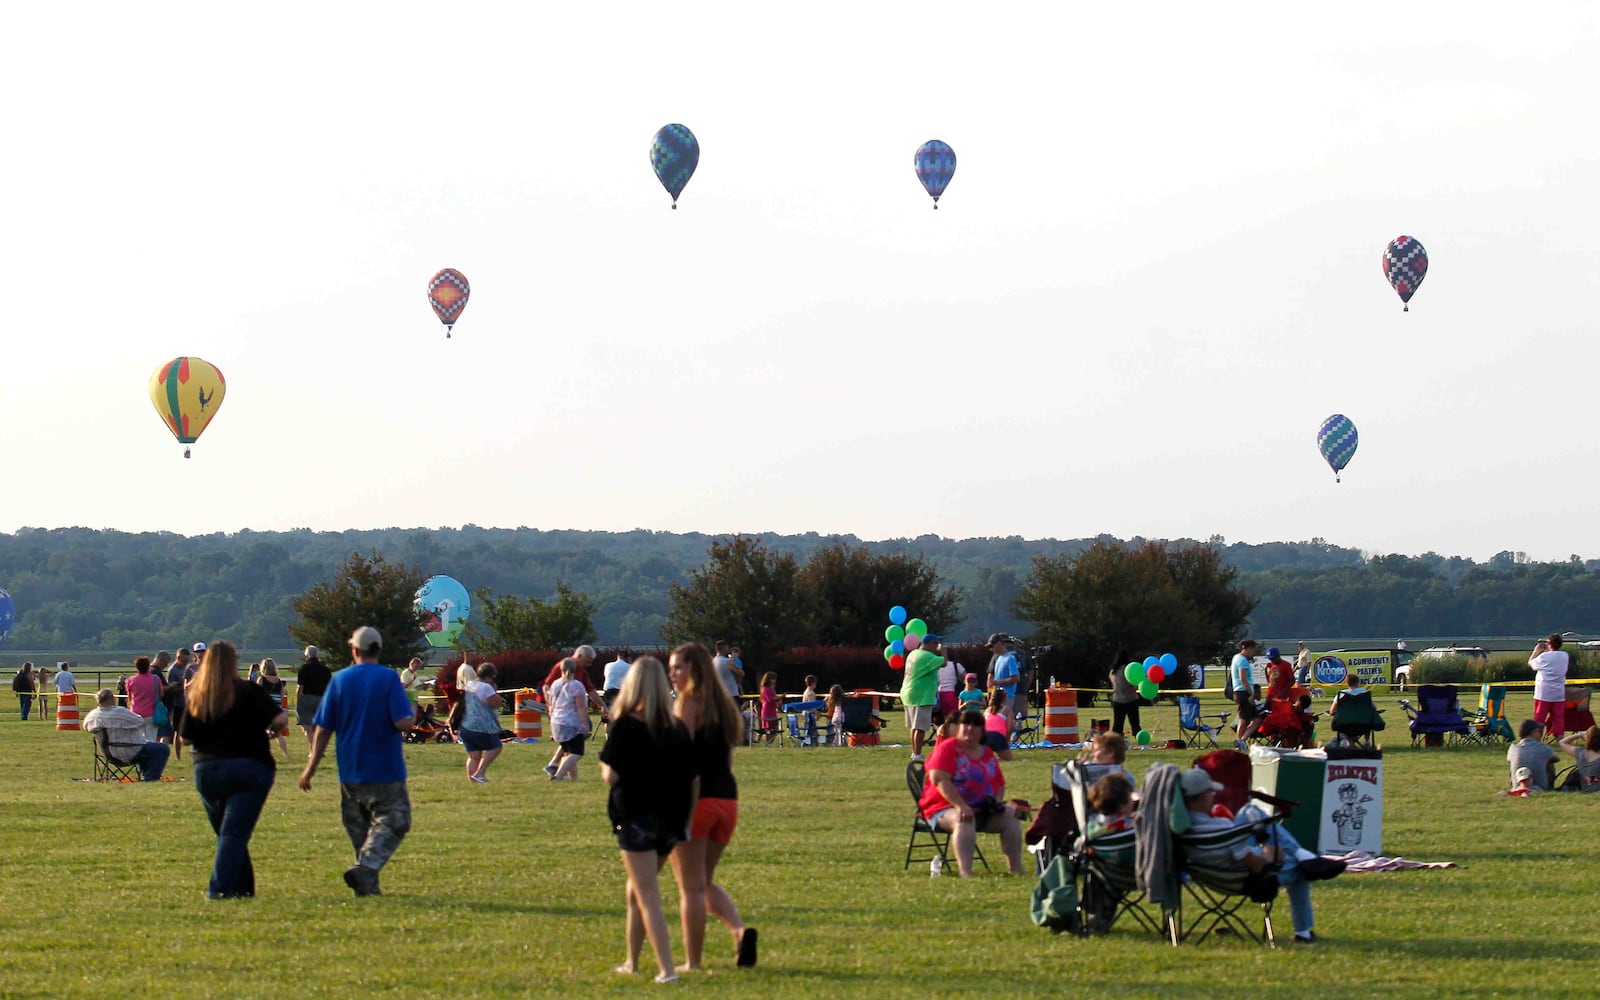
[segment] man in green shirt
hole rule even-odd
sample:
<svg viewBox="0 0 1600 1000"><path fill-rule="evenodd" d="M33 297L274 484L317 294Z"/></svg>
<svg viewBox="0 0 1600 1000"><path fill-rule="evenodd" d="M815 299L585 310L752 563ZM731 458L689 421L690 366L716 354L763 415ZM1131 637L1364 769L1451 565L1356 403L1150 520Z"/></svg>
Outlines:
<svg viewBox="0 0 1600 1000"><path fill-rule="evenodd" d="M921 760L927 732L931 730L933 709L937 701L937 672L945 663L940 635L930 633L922 637L920 647L907 654L900 696L905 712L906 724L911 733L912 760Z"/></svg>

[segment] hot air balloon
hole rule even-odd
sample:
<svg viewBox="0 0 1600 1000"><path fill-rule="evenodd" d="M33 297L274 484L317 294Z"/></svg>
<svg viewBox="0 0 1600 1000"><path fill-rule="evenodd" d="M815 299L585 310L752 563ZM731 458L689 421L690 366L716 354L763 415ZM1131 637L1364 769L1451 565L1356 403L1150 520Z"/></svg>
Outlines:
<svg viewBox="0 0 1600 1000"><path fill-rule="evenodd" d="M6 637L15 624L15 609L13 600L6 590L0 588L0 645L2 645Z"/></svg>
<svg viewBox="0 0 1600 1000"><path fill-rule="evenodd" d="M450 647L456 644L470 614L471 606L470 598L462 583L444 574L429 577L416 592L414 607L427 642L433 647Z"/></svg>
<svg viewBox="0 0 1600 1000"><path fill-rule="evenodd" d="M1336 413L1325 419L1319 428L1317 435L1318 448L1325 459L1336 474L1336 483L1340 481L1339 473L1346 467L1357 449L1358 437L1355 425L1346 416Z"/></svg>
<svg viewBox="0 0 1600 1000"><path fill-rule="evenodd" d="M150 398L158 413L180 443L187 445L196 442L221 407L226 391L225 378L215 366L197 357L178 357L161 366L151 377L149 387ZM184 458L190 458L190 449L185 447Z"/></svg>
<svg viewBox="0 0 1600 1000"><path fill-rule="evenodd" d="M938 209L938 201L953 176L956 166L956 156L948 144L936 139L927 141L916 152L914 162L917 176L934 202L934 210Z"/></svg>
<svg viewBox="0 0 1600 1000"><path fill-rule="evenodd" d="M1382 267L1386 278L1404 303L1403 311L1409 311L1409 301L1427 275L1428 257L1424 246L1412 236L1400 235L1388 243L1383 254Z"/></svg>
<svg viewBox="0 0 1600 1000"><path fill-rule="evenodd" d="M440 320L446 327L448 340L454 323L458 320L470 297L470 286L464 275L452 268L445 268L436 273L429 281L428 290L429 303Z"/></svg>
<svg viewBox="0 0 1600 1000"><path fill-rule="evenodd" d="M668 124L659 129L653 139L650 151L651 164L660 182L673 199L672 209L676 210L678 198L696 170L700 152L696 137L686 126L679 124Z"/></svg>

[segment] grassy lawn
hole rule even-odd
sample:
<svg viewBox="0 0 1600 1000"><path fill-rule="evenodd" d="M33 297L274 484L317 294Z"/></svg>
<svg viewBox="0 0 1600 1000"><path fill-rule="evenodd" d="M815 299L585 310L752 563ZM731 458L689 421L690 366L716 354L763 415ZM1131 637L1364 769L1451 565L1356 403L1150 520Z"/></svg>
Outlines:
<svg viewBox="0 0 1600 1000"><path fill-rule="evenodd" d="M1600 799L1558 794L1528 801L1492 796L1507 781L1503 749L1410 749L1396 699L1384 696L1388 717L1384 853L1459 863L1460 869L1346 876L1314 887L1319 946L1291 948L1286 902L1277 910L1278 951L1228 939L1175 949L1124 924L1100 939L1057 937L1034 927L1026 916L1032 881L999 875L931 880L925 864L901 871L911 809L902 779L906 749L740 748L741 822L721 879L763 937L760 968L734 970L731 944L715 922L708 932L708 971L675 988L718 995L918 997L981 989L1011 995L1221 995L1245 987L1268 996L1353 990L1384 995L1572 995L1591 986L1599 967L1587 923L1597 888L1592 838ZM578 783L551 784L542 771L549 744L508 746L484 787L466 782L457 746L407 746L416 827L384 874L383 898L356 900L340 880L351 854L338 820L336 775L331 760L309 796L292 787L298 766L284 768L252 843L260 896L251 901L207 902L203 895L214 844L183 760L168 768L180 781L148 785L88 784L90 738L18 720L14 708L1 719L0 994L7 996L553 996L632 995L657 990L645 975L626 979L609 972L623 957L621 872L592 755ZM1013 794L1042 801L1059 751L1037 750L1006 766ZM1129 766L1141 774L1156 760L1187 764L1193 750L1134 753ZM1176 711L1164 706L1145 721L1160 741L1176 735ZM1515 721L1531 708L1525 693L1510 708ZM669 909L677 957L683 957L673 909ZM999 843L984 837L993 864Z"/></svg>

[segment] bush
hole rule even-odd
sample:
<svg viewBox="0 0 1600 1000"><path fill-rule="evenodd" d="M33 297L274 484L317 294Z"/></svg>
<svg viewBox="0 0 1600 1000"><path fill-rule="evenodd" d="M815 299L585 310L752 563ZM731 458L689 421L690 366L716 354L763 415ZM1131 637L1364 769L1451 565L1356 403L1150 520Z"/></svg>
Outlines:
<svg viewBox="0 0 1600 1000"><path fill-rule="evenodd" d="M1471 683L1476 672L1469 657L1456 655L1436 657L1419 658L1412 661L1411 680L1413 684L1451 684L1458 685Z"/></svg>
<svg viewBox="0 0 1600 1000"><path fill-rule="evenodd" d="M1492 653L1487 663L1477 671L1477 683L1497 683L1505 681L1527 681L1533 679L1533 672L1527 661L1527 654L1516 652Z"/></svg>
<svg viewBox="0 0 1600 1000"><path fill-rule="evenodd" d="M474 654L469 661L474 665L486 661L494 663L498 673L496 687L502 691L529 688L539 692L550 670L571 651L565 648L540 650L512 649L501 651L491 656ZM602 685L604 665L621 656L630 662L641 656L653 656L665 663L668 657L668 650L661 647L596 647L596 658L590 669L590 681L598 688ZM447 662L446 669L452 674L463 661L462 656L456 655Z"/></svg>
<svg viewBox="0 0 1600 1000"><path fill-rule="evenodd" d="M904 674L890 668L880 647L809 646L784 650L774 655L770 665L756 668L753 677L750 665L746 665L746 690L752 692L758 689L760 674L768 670L776 673L778 691L785 693L797 693L803 691L807 674L818 677L818 693L823 696L833 684L839 684L846 690L863 689L898 691Z"/></svg>

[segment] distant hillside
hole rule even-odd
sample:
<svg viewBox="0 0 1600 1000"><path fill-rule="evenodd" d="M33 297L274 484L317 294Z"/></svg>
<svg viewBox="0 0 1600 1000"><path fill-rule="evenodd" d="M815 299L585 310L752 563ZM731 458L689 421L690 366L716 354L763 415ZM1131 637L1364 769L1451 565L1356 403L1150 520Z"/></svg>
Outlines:
<svg viewBox="0 0 1600 1000"><path fill-rule="evenodd" d="M254 532L191 536L84 529L29 529L0 535L0 586L11 592L19 614L5 649L151 649L193 636L227 635L253 648L286 646L293 597L331 574L353 552L375 552L423 571L454 576L473 590L486 586L497 593L550 597L562 581L596 601L595 625L603 642L653 644L668 607L668 588L704 561L712 536L697 533L565 531L468 527L457 529ZM1252 627L1267 634L1522 634L1559 628L1596 631L1600 586L1596 563L1529 564L1506 552L1485 564L1440 555L1363 557L1359 551L1316 540L1252 545L1214 539L1249 591L1262 597ZM1034 540L1011 537L956 540L924 536L862 543L875 552L921 552L963 595L962 622L945 630L963 640L999 630L1027 634L1029 626L1008 610L1035 558L1077 553L1098 539ZM760 535L767 547L803 559L832 540L833 535Z"/></svg>

